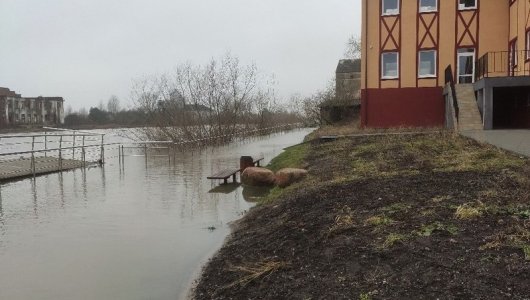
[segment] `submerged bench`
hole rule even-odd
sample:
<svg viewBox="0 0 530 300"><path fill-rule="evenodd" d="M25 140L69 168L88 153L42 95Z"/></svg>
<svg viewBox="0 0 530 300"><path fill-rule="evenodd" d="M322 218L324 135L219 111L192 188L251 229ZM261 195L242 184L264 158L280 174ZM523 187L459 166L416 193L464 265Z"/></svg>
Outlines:
<svg viewBox="0 0 530 300"><path fill-rule="evenodd" d="M216 180L214 179L224 180L224 184L227 184L227 181L229 177L233 177L233 182L236 182L236 174L241 171L240 170L239 168L235 168L231 169L226 169L218 172L212 175L207 177L207 179Z"/></svg>
<svg viewBox="0 0 530 300"><path fill-rule="evenodd" d="M255 159L253 157L253 164L258 167L260 167L260 162L264 160L264 157L263 156L259 156L259 157Z"/></svg>

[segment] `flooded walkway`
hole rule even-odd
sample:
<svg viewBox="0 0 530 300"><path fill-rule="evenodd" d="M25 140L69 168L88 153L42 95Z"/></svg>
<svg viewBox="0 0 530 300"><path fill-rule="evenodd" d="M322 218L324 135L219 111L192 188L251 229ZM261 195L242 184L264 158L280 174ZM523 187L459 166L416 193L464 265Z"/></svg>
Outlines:
<svg viewBox="0 0 530 300"><path fill-rule="evenodd" d="M6 161L0 161L0 180L12 179L17 178L49 173L56 172L63 170L68 170L83 167L84 163L81 161L75 160L61 159L50 157L39 157L34 160L35 168L33 168L33 164L31 158Z"/></svg>
<svg viewBox="0 0 530 300"><path fill-rule="evenodd" d="M254 205L251 201L255 192L236 185L218 188L216 182L211 182L205 178L219 169L239 166L239 156L264 154L266 164L285 147L301 142L309 130L301 130L205 150L182 153L170 164L165 157L152 157L146 162L143 157L126 157L124 166L120 167L118 159L109 159L103 168L78 169L0 185L0 299L180 299L185 295L191 282L202 264L219 248L230 231L229 223L239 218Z"/></svg>

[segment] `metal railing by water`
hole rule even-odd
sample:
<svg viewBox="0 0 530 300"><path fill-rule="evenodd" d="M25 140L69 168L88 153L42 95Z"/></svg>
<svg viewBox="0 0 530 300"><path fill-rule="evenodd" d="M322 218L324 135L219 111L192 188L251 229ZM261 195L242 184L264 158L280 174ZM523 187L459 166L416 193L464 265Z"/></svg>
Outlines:
<svg viewBox="0 0 530 300"><path fill-rule="evenodd" d="M91 164L104 164L106 159L118 159L120 167L125 166L125 156L143 156L147 165L149 157L167 157L169 162L176 161L178 152L216 144L211 141L242 140L251 136L257 136L264 133L273 133L298 128L300 124L286 124L272 127L240 131L228 134L183 141L137 141L105 143L105 134L92 132L44 127L45 133L13 135L0 135L0 180L10 179L46 173L59 172L76 168L84 168ZM126 154L126 149L133 150ZM141 151L135 153L135 149ZM106 152L111 154L106 156Z"/></svg>
<svg viewBox="0 0 530 300"><path fill-rule="evenodd" d="M31 134L7 135L0 135L0 162L1 166L0 173L0 179L10 179L27 176L36 176L37 174L44 173L56 172L77 167L86 167L87 163L91 163L95 162L104 163L105 157L104 152L106 146L111 145L104 142L104 134L81 132L66 133L62 129L60 133L54 131L49 133L46 129L45 133ZM94 153L98 150L97 156L93 155L87 158L87 153ZM79 157L75 157L77 153Z"/></svg>

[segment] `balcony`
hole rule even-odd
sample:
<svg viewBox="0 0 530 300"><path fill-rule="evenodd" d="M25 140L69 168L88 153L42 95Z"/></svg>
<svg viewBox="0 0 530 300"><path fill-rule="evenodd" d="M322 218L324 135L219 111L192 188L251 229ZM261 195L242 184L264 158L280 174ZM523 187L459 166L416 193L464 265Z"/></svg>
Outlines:
<svg viewBox="0 0 530 300"><path fill-rule="evenodd" d="M519 51L508 51L488 52L476 61L476 71L475 80L477 81L484 78L497 77L511 77L530 76L530 50L523 50Z"/></svg>

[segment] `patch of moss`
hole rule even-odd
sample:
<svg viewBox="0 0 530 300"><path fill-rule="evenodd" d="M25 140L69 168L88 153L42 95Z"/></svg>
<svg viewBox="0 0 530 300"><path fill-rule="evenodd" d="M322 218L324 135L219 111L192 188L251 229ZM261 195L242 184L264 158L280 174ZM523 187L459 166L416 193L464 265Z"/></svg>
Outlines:
<svg viewBox="0 0 530 300"><path fill-rule="evenodd" d="M276 157L268 164L267 168L275 172L281 169L286 168L300 168L303 166L304 160L308 152L310 145L306 143L291 147L287 149Z"/></svg>

